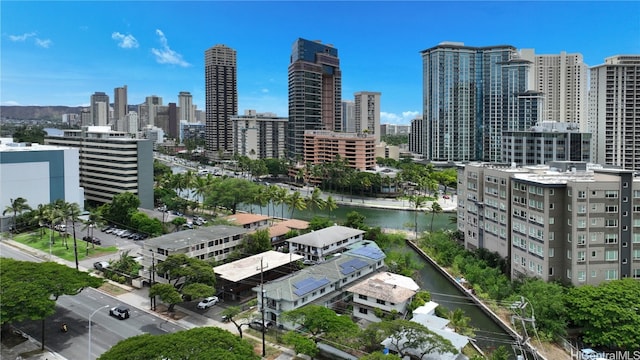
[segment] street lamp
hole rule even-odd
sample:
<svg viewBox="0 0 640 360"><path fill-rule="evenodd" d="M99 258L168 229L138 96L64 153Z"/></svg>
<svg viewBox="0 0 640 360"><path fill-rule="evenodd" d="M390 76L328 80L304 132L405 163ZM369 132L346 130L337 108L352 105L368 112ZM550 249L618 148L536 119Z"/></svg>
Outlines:
<svg viewBox="0 0 640 360"><path fill-rule="evenodd" d="M148 250L152 253L152 263L150 277L150 289L155 283L155 253L152 248ZM150 309L153 311L157 310L156 309L156 298L154 294L154 296L150 296Z"/></svg>
<svg viewBox="0 0 640 360"><path fill-rule="evenodd" d="M104 305L95 310L89 317L88 319L89 323L88 328L88 360L91 360L91 345L92 341L91 330L91 320L94 315L99 311L105 308L109 307L109 305Z"/></svg>

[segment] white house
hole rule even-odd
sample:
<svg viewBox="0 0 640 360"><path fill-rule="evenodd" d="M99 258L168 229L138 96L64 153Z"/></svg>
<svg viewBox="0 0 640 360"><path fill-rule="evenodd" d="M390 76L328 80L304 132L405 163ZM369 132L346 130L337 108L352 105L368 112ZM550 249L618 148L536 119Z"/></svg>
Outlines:
<svg viewBox="0 0 640 360"><path fill-rule="evenodd" d="M301 255L307 260L317 262L321 262L326 261L327 257L336 253L342 252L351 245L357 242L364 240L364 235L365 231L343 226L335 225L330 227L308 233L289 239L290 248L290 252Z"/></svg>
<svg viewBox="0 0 640 360"><path fill-rule="evenodd" d="M390 314L395 311L403 318L404 318L408 306L419 289L419 287L413 279L402 275L386 272L380 272L345 289L353 294L353 315L354 317L374 322L379 322L383 320L375 314L375 309L381 310L384 315Z"/></svg>

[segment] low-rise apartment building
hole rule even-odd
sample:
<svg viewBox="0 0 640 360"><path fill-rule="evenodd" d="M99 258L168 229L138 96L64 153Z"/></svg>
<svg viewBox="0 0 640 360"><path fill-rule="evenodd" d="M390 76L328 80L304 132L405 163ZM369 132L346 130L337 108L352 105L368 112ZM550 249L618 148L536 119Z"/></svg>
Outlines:
<svg viewBox="0 0 640 360"><path fill-rule="evenodd" d="M149 239L145 241L142 249L142 258L140 262L143 268L138 274L145 279L151 279L152 266L165 261L168 256L178 254L185 254L191 258L197 258L203 260L223 261L233 252L241 247L245 236L250 230L235 226L217 225L176 232ZM155 278L155 282L168 282L158 273Z"/></svg>
<svg viewBox="0 0 640 360"><path fill-rule="evenodd" d="M288 239L289 247L289 251L303 256L305 260L316 262L322 262L332 255L343 251L356 242L364 240L365 231L338 225L335 225L330 227L311 232Z"/></svg>
<svg viewBox="0 0 640 360"><path fill-rule="evenodd" d="M347 288L346 291L352 294L353 300L353 317L366 320L372 322L379 322L383 320L376 314L378 313L383 317L394 313L399 315L402 319L406 315L408 306L419 289L419 286L412 278L401 275L387 272L379 272Z"/></svg>
<svg viewBox="0 0 640 360"><path fill-rule="evenodd" d="M384 260L386 256L373 241L362 241L352 245L350 249L344 252L339 256L335 256L321 264L310 266L292 274L264 284L253 289L257 294L259 311L262 311L264 305L265 319L276 323L286 328L293 328L292 324L285 323L280 321L280 316L283 312L293 310L310 304L314 304L332 308L344 299L346 291L349 285L366 277L384 267Z"/></svg>

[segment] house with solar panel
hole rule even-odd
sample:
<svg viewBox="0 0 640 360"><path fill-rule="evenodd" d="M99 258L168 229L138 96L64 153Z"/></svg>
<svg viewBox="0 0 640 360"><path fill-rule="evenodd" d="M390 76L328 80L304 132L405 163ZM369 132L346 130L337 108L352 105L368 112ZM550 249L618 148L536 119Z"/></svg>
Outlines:
<svg viewBox="0 0 640 360"><path fill-rule="evenodd" d="M285 328L293 328L292 324L285 323L280 321L280 315L284 312L294 310L309 304L321 305L331 308L344 301L349 286L377 272L385 266L384 259L386 255L373 241L363 240L348 247L341 255L333 257L322 263L305 268L287 276L265 283L261 286L254 287L253 291L257 293L259 311L262 311L262 304L264 304L265 319Z"/></svg>
<svg viewBox="0 0 640 360"><path fill-rule="evenodd" d="M378 313L382 316L396 313L402 318L406 316L408 306L419 289L419 286L412 278L398 274L387 272L379 272L347 288L346 291L353 295L353 317L371 322L379 322L383 320L376 313L376 309L379 309Z"/></svg>
<svg viewBox="0 0 640 360"><path fill-rule="evenodd" d="M302 256L306 262L312 262L319 263L325 261L333 254L340 253L350 246L360 241L364 240L365 231L343 226L335 225L327 228L314 231L288 239L289 247L289 251Z"/></svg>

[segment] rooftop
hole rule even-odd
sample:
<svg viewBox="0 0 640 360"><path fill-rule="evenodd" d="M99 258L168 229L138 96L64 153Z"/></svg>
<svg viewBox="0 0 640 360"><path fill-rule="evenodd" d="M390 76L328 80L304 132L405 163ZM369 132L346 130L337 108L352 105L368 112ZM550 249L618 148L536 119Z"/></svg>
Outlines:
<svg viewBox="0 0 640 360"><path fill-rule="evenodd" d="M220 239L237 235L242 235L248 232L249 230L236 226L219 225L215 226L202 227L198 229L181 231L163 235L158 237L149 239L145 241L145 247L152 247L163 248L169 250L183 249L193 245L202 243L217 239Z"/></svg>
<svg viewBox="0 0 640 360"><path fill-rule="evenodd" d="M393 303L401 303L406 301L413 297L420 288L412 279L402 275L386 272L380 272L346 289L348 291L359 294Z"/></svg>
<svg viewBox="0 0 640 360"><path fill-rule="evenodd" d="M225 219L237 225L241 226L258 222L270 219L270 217L263 215L259 214L241 213L237 213L232 215L225 217Z"/></svg>
<svg viewBox="0 0 640 360"><path fill-rule="evenodd" d="M283 253L271 250L222 265L214 267L214 273L220 277L228 281L237 282L255 275L259 274L261 271L260 261L264 265L261 267L265 270L275 269L279 267L304 258L298 254Z"/></svg>
<svg viewBox="0 0 640 360"><path fill-rule="evenodd" d="M339 225L335 225L330 227L318 230L289 239L289 242L321 248L351 237L357 236L366 233L362 230L356 229Z"/></svg>

